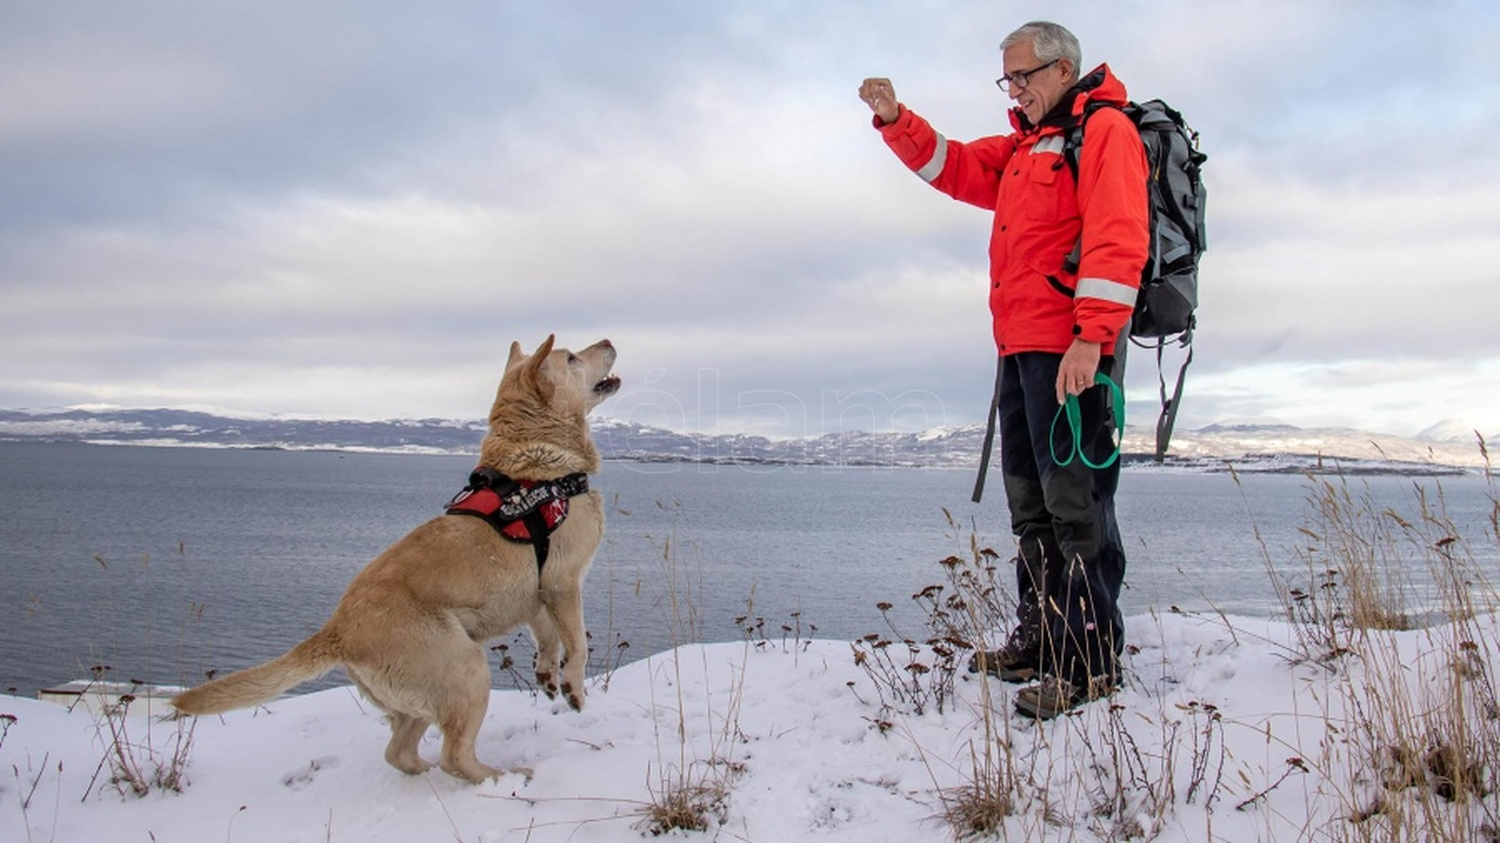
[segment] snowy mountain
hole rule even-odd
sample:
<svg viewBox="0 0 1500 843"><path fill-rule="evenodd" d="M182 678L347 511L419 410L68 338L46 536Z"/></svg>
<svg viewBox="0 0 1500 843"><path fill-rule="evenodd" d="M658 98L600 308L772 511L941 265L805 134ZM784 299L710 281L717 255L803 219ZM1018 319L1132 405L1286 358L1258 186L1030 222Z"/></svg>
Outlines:
<svg viewBox="0 0 1500 843"><path fill-rule="evenodd" d="M51 411L0 410L0 441L364 451L445 454L474 454L485 429L483 421L440 419L369 421L226 417L203 412L167 409L76 408ZM1305 429L1281 423L1232 422L1175 432L1166 466L1183 469L1293 472L1322 470L1439 473L1483 467L1484 459L1473 431L1445 422L1412 439L1337 428ZM847 432L800 439L773 439L757 435L678 432L605 417L593 420L594 437L605 459L666 462L907 466L972 468L977 465L984 434L983 426L945 427L910 433ZM1123 461L1132 468L1152 468L1152 430L1129 428L1125 440Z"/></svg>
<svg viewBox="0 0 1500 843"><path fill-rule="evenodd" d="M90 408L40 412L0 410L0 441L90 442L108 444L342 450L430 453L460 453L477 451L477 444L485 429L483 422L433 419L368 421L224 417L202 412L167 409L101 409Z"/></svg>
<svg viewBox="0 0 1500 843"><path fill-rule="evenodd" d="M1477 431L1474 425L1464 420L1458 419L1445 419L1417 433L1416 439L1423 441L1457 443L1471 446L1475 444L1477 435L1483 433L1487 442L1497 442L1497 436L1484 431Z"/></svg>

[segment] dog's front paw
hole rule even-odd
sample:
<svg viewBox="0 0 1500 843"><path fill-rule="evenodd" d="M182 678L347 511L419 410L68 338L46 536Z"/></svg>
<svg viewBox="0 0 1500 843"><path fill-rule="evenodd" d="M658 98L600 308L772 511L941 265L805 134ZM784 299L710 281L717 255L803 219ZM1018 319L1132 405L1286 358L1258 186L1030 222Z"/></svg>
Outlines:
<svg viewBox="0 0 1500 843"><path fill-rule="evenodd" d="M556 699L559 693L559 687L551 671L539 671L535 674L538 686L549 700Z"/></svg>
<svg viewBox="0 0 1500 843"><path fill-rule="evenodd" d="M576 711L582 711L584 702L584 695L581 690L575 693L572 684L566 682L562 685L561 690L567 702L572 709Z"/></svg>

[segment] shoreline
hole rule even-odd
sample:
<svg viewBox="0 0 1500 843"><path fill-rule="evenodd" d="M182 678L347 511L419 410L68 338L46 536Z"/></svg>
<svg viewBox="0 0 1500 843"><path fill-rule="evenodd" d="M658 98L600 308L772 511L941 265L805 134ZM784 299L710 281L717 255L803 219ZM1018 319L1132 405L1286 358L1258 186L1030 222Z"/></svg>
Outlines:
<svg viewBox="0 0 1500 843"><path fill-rule="evenodd" d="M1432 478L1485 475L1486 468L1437 462L1415 462L1395 459L1381 460L1334 456L1324 453L1253 453L1219 456L1169 456L1161 463L1150 453L1126 451L1120 454L1122 472L1205 474L1240 473L1325 476L1403 476ZM0 437L0 444L59 445L301 453L325 453L398 456L478 457L478 450L412 445L390 447L317 443L232 443L151 438L131 439ZM921 469L973 471L978 467L963 454L943 454L926 460L917 457L882 459L864 457L844 460L816 458L690 455L641 451L603 456L603 462L651 465L689 465L787 467Z"/></svg>

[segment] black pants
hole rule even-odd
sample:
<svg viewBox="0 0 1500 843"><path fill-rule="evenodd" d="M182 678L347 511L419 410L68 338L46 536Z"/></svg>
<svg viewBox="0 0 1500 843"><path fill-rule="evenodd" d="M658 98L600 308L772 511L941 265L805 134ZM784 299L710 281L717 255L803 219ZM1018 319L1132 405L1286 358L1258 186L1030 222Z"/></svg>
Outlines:
<svg viewBox="0 0 1500 843"><path fill-rule="evenodd" d="M1036 352L1005 356L1001 362L998 414L1002 471L1013 531L1021 549L1016 566L1021 625L1036 624L1043 672L1077 683L1100 676L1118 679L1118 657L1124 646L1123 620L1117 605L1127 563L1115 515L1114 496L1118 485L1119 462L1106 469L1091 469L1076 457L1064 466L1075 446L1065 418L1052 428L1058 409L1055 384L1062 355ZM1097 464L1113 451L1113 410L1107 388L1096 386L1080 395L1082 452ZM1111 374L1114 358L1104 358L1100 369Z"/></svg>

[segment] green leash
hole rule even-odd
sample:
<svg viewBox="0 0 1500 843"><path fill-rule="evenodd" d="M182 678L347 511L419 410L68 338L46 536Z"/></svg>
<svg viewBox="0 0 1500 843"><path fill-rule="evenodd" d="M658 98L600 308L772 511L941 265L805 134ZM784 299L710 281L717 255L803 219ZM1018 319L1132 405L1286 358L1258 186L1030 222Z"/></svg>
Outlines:
<svg viewBox="0 0 1500 843"><path fill-rule="evenodd" d="M1095 385L1107 385L1112 393L1118 443L1108 458L1096 465L1083 452L1081 438L1081 412L1077 395L1069 394L1055 416L1049 431L1049 446L1054 463L1060 467L1067 467L1076 456L1088 468L1098 470L1110 467L1119 457L1123 440L1125 409L1124 395L1119 385L1104 373L1095 373ZM1066 460L1059 459L1055 443L1055 430L1059 420L1065 416L1074 441Z"/></svg>

